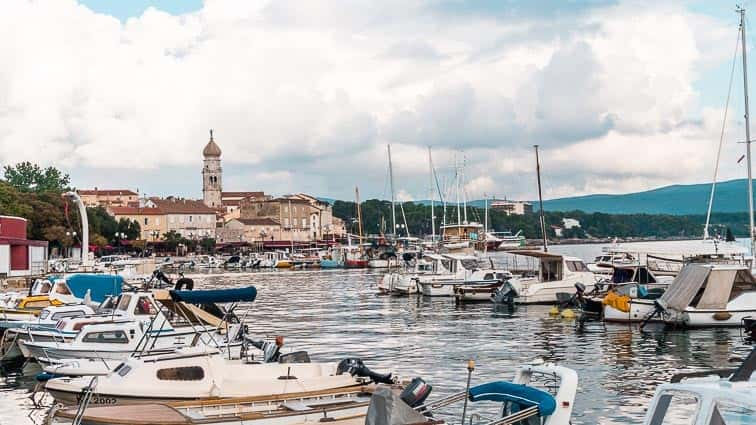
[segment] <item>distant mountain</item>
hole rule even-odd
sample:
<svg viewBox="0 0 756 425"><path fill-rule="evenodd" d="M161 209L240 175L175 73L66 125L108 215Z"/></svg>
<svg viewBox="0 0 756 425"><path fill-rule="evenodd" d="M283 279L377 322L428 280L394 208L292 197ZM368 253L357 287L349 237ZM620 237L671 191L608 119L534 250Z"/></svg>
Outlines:
<svg viewBox="0 0 756 425"><path fill-rule="evenodd" d="M552 199L544 201L544 209L548 211L564 211L581 210L587 212L597 212L617 214L645 213L654 214L669 214L673 215L706 214L711 187L710 183L705 184L675 185L662 187L646 191L634 193L613 195L603 194ZM716 190L712 212L719 213L743 212L748 210L747 191L747 183L745 178L717 183ZM534 201L534 209L538 209L538 204Z"/></svg>
<svg viewBox="0 0 756 425"><path fill-rule="evenodd" d="M705 215L711 187L710 183L704 184L678 185L667 186L641 192L624 194L602 194L560 198L544 200L544 208L548 211L568 211L581 210L585 212L599 212L613 214L632 214L636 213L686 215L696 214ZM746 179L738 179L717 183L713 213L729 213L744 212L748 210L746 185ZM473 200L468 202L468 206L473 207L484 208L485 200ZM425 200L418 200L414 203L428 205L431 201ZM334 199L326 198L318 198L332 204ZM533 201L534 210L538 210L538 201Z"/></svg>

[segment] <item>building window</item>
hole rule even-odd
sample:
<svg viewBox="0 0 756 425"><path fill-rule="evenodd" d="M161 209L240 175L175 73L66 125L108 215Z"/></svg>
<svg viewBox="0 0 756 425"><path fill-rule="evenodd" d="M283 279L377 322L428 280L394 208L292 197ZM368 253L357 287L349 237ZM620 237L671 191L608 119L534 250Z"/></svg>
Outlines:
<svg viewBox="0 0 756 425"><path fill-rule="evenodd" d="M188 217L188 220L191 224L192 220L192 216L190 214Z"/></svg>
<svg viewBox="0 0 756 425"><path fill-rule="evenodd" d="M144 225L148 225L148 219L146 216L144 219Z"/></svg>

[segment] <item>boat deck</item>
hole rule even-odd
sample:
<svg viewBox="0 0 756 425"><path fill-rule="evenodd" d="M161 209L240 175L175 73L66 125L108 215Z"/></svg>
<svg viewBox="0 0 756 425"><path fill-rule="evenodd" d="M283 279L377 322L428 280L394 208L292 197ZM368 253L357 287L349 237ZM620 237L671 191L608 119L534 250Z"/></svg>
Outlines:
<svg viewBox="0 0 756 425"><path fill-rule="evenodd" d="M177 425L192 424L191 420L177 411L177 410L164 404L145 404L136 406L132 405L116 406L90 407L85 410L83 422L93 424L112 424L116 425L125 424L158 425ZM75 418L77 411L76 407L57 412L58 416L70 419Z"/></svg>

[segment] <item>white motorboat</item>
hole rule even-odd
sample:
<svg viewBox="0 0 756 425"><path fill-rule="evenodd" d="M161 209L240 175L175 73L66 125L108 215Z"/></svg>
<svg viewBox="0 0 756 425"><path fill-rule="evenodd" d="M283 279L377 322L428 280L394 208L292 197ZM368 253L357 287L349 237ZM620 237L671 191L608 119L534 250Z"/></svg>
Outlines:
<svg viewBox="0 0 756 425"><path fill-rule="evenodd" d="M417 281L423 295L431 297L455 297L455 289L463 286L468 287L486 285L499 284L511 275L507 270L496 269L492 263L485 267L476 256L461 254L442 254L442 264L449 273L422 275L417 277Z"/></svg>
<svg viewBox="0 0 756 425"><path fill-rule="evenodd" d="M740 327L744 318L756 315L756 279L747 267L737 265L717 264L710 265L700 264L687 264L658 300L637 298L627 300L627 302L619 305L609 304L604 305L604 318L608 321L637 322L664 322L671 325L686 327Z"/></svg>
<svg viewBox="0 0 756 425"><path fill-rule="evenodd" d="M521 230L514 234L508 231L500 232L485 232L485 241L487 249L495 251L498 250L508 250L522 248L526 246L526 240Z"/></svg>
<svg viewBox="0 0 756 425"><path fill-rule="evenodd" d="M295 363L283 356L278 363L250 363L239 360L229 360L209 347L191 347L163 355L128 358L107 375L96 377L96 385L91 385L91 377L57 378L47 381L45 388L57 401L67 405L78 404L83 394L91 392L90 405L104 404L109 405L155 402L243 397L263 397L273 395L280 396L297 393L310 393L358 386L369 382L359 374L375 377L382 381L391 381L390 375L378 375L364 369L343 366L346 360L339 363ZM302 353L293 353L289 356L302 357Z"/></svg>
<svg viewBox="0 0 756 425"><path fill-rule="evenodd" d="M501 292L506 292L508 297L516 303L523 304L555 303L559 301L558 294L567 293L571 294L575 292L575 284L579 283L583 285L586 293L592 291L596 283L596 275L589 271L582 259L539 251L519 251L515 254L536 258L539 262L539 269L536 275L516 277L505 282Z"/></svg>
<svg viewBox="0 0 756 425"><path fill-rule="evenodd" d="M187 401L141 404L138 409L128 406L106 406L88 407L82 411L78 408L67 408L55 412L54 424L71 424L77 417L81 417L81 424L90 425L109 425L116 423L123 425L201 424L206 425L254 425L258 424L295 425L322 422L336 422L346 420L363 419L368 409L376 385L356 385L349 387L302 393L274 394L263 396L210 400Z"/></svg>
<svg viewBox="0 0 756 425"><path fill-rule="evenodd" d="M419 293L419 286L417 282L418 277L422 275L441 275L450 273L444 264L444 257L437 254L425 254L422 258L415 260L414 264L411 270L405 270L386 273L382 278L378 285L379 292L386 294L405 295Z"/></svg>
<svg viewBox="0 0 756 425"><path fill-rule="evenodd" d="M657 388L646 415L643 425L655 425L683 423L693 425L712 425L753 424L756 419L756 377L753 373L756 368L756 349L754 349L737 370L720 370L678 374L673 377L671 383L662 384Z"/></svg>
<svg viewBox="0 0 756 425"><path fill-rule="evenodd" d="M588 263L587 266L590 271L597 274L613 274L615 266L616 267L635 265L639 264L638 260L633 257L630 253L622 252L612 252L610 251L596 257L595 258L593 263Z"/></svg>

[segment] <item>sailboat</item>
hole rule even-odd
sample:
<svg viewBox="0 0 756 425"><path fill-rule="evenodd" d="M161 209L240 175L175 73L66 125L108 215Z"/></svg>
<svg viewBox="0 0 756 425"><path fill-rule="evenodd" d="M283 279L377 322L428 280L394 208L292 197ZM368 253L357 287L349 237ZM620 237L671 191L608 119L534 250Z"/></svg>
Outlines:
<svg viewBox="0 0 756 425"><path fill-rule="evenodd" d="M472 221L468 221L467 212L467 201L465 192L463 188L464 182L464 166L460 167L455 161L455 176L457 219L456 223L451 224L446 222L446 217L444 217L444 222L441 227L441 231L443 236L443 247L452 250L468 248L472 248L474 243L483 239L484 235L484 228L483 224Z"/></svg>

